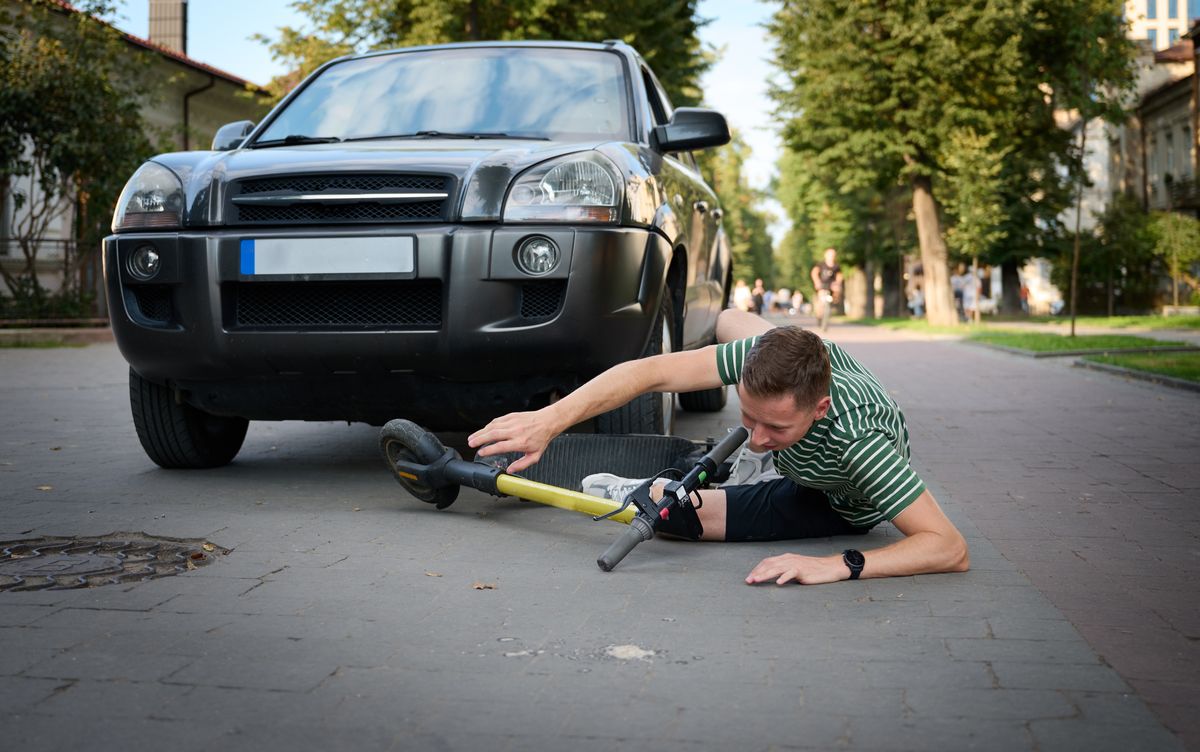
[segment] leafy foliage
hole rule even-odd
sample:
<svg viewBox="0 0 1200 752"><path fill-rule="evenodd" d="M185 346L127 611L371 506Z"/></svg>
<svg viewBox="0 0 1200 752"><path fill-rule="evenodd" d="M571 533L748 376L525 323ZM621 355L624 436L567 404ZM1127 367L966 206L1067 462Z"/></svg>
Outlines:
<svg viewBox="0 0 1200 752"><path fill-rule="evenodd" d="M1088 231L1081 233L1078 302L1079 310L1091 313L1135 313L1151 310L1157 293L1157 279L1163 267L1155 257L1156 235L1152 218L1144 212L1136 199L1122 194L1114 196L1105 212L1099 217L1095 233ZM1068 289L1070 282L1072 255L1065 250L1072 247L1073 236L1065 233L1059 241L1062 250L1053 261L1052 282L1061 289Z"/></svg>
<svg viewBox="0 0 1200 752"><path fill-rule="evenodd" d="M698 0L666 0L650 3L632 0L593 0L584 4L567 0L296 0L292 6L311 20L313 31L307 32L290 27L281 27L279 39L258 38L268 44L274 57L293 68L294 73L273 81L269 87L276 96L282 96L321 64L344 54L417 45L480 40L538 40L601 41L618 38L637 48L655 72L675 105L695 105L701 101L699 79L712 63L712 53L703 51L698 32L707 21L698 17Z"/></svg>
<svg viewBox="0 0 1200 752"><path fill-rule="evenodd" d="M1057 128L1053 114L1059 109L1080 111L1084 117L1120 117L1120 103L1132 79L1132 44L1126 40L1120 10L1105 0L1030 0L961 2L950 0L812 3L786 0L769 25L784 78L772 91L790 150L805 155L801 163L833 199L852 211L863 206L861 191L884 192L892 186L910 187L925 276L929 320L951 322L945 222L955 229L949 236L952 251L978 253L993 264L1005 257L1025 257L1042 244L1038 233L1056 229L1055 218L1069 202L1071 181L1080 174L1069 132Z"/></svg>
<svg viewBox="0 0 1200 752"><path fill-rule="evenodd" d="M87 304L76 273L96 251L125 178L152 152L140 113L147 90L143 57L129 55L117 31L91 17L111 12L111 3L95 0L79 4L79 13L69 13L45 0L32 0L22 4L20 23L0 18L0 193L11 193L16 212L13 237L25 260L21 271L4 270L3 277L12 300L11 309L24 315L39 315L49 309L68 311ZM64 290L57 297L49 295L37 278L38 256L49 228L68 207L75 207L74 244L66 249L63 268ZM13 191L18 178L32 180L35 189L26 193Z"/></svg>
<svg viewBox="0 0 1200 752"><path fill-rule="evenodd" d="M706 150L696 155L701 170L719 197L724 215L722 224L733 255L733 278L751 280L762 278L771 286L777 278L772 251L772 241L767 229L771 218L761 207L764 194L749 185L742 170L751 150L742 138L735 130L730 144L720 148Z"/></svg>
<svg viewBox="0 0 1200 752"><path fill-rule="evenodd" d="M1194 295L1200 290L1200 285L1190 273L1192 266L1200 262L1200 220L1190 216L1172 212L1159 212L1154 214L1152 221L1155 235L1154 252L1169 268L1173 283L1172 301L1178 306L1180 284L1185 282L1191 287Z"/></svg>

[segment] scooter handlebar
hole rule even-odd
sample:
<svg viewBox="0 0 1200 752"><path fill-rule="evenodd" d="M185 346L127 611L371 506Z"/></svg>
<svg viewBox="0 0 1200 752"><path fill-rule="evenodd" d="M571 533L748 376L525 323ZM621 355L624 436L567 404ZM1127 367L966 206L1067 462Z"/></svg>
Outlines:
<svg viewBox="0 0 1200 752"><path fill-rule="evenodd" d="M639 515L631 521L628 527L597 560L598 566L604 571L610 571L639 544L654 537L654 531L650 524Z"/></svg>
<svg viewBox="0 0 1200 752"><path fill-rule="evenodd" d="M640 513L631 520L628 527L597 560L598 566L604 571L611 571L640 543L651 539L655 536L654 525ZM689 494L703 483L703 478L708 476L748 438L748 431L743 427L738 427L727 435L697 463L681 482Z"/></svg>
<svg viewBox="0 0 1200 752"><path fill-rule="evenodd" d="M749 434L746 428L740 426L730 432L696 463L694 467L685 475L681 482L689 494L704 483L704 478L711 477L718 467L739 447L747 440Z"/></svg>

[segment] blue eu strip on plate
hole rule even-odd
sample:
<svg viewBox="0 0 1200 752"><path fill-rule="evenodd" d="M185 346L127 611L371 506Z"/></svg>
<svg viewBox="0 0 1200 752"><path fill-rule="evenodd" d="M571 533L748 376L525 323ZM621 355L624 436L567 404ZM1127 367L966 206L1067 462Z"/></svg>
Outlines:
<svg viewBox="0 0 1200 752"><path fill-rule="evenodd" d="M243 275L253 275L255 272L255 243L254 239L242 239L240 245L240 273Z"/></svg>

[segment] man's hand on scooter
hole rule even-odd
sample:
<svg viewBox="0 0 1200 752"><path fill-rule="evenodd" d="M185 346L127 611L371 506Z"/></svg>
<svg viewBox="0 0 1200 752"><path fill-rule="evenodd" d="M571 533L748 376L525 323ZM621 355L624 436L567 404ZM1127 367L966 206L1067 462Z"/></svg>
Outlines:
<svg viewBox="0 0 1200 752"><path fill-rule="evenodd" d="M550 441L560 432L542 409L538 411L511 413L495 419L486 426L468 437L468 445L479 450L477 455L484 457L512 452L524 455L508 465L507 473L515 473L538 462Z"/></svg>

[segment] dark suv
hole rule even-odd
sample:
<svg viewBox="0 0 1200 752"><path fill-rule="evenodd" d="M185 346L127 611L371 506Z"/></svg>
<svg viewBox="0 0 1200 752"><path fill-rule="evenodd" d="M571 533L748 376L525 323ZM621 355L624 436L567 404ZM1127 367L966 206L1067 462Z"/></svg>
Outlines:
<svg viewBox="0 0 1200 752"><path fill-rule="evenodd" d="M691 150L724 144L730 137L722 115L698 108L672 109L650 69L629 45L614 43L484 43L421 47L338 59L317 70L256 126L248 121L222 127L210 151L159 154L133 174L119 201L103 255L113 330L128 363L133 417L141 443L152 460L165 467L210 467L228 463L240 448L249 420L344 420L377 423L404 416L436 430L471 429L502 413L543 406L609 366L644 355L710 344L728 294L731 260L716 197L698 172ZM671 431L673 395L648 395L595 421L598 432L663 433ZM720 409L723 389L680 396L685 409Z"/></svg>

